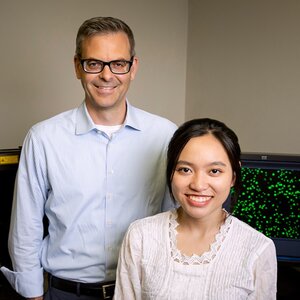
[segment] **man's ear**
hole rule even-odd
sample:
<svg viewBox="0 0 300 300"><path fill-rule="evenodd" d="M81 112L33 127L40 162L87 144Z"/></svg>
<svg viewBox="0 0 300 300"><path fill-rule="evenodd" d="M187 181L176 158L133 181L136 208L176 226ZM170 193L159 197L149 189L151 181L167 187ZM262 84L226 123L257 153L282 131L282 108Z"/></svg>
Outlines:
<svg viewBox="0 0 300 300"><path fill-rule="evenodd" d="M82 74L81 69L81 65L79 57L76 55L75 55L73 60L74 62L74 66L77 79L81 79Z"/></svg>
<svg viewBox="0 0 300 300"><path fill-rule="evenodd" d="M135 77L138 69L139 64L139 60L138 57L134 56L133 61L133 62L130 72L130 76L131 80L134 80Z"/></svg>

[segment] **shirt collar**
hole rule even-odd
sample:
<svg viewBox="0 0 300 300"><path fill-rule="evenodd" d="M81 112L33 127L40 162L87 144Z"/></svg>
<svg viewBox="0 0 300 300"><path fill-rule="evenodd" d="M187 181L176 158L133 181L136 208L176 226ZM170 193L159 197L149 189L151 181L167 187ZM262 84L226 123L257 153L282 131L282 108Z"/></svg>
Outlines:
<svg viewBox="0 0 300 300"><path fill-rule="evenodd" d="M89 114L88 114L85 102L83 102L78 108L76 114L76 120L75 134L78 135L84 134L94 129L95 127L95 125L92 120Z"/></svg>
<svg viewBox="0 0 300 300"><path fill-rule="evenodd" d="M84 100L83 102L78 108L76 114L76 123L75 134L78 135L84 134L96 128L94 123L87 110L86 105ZM141 124L137 115L136 109L126 100L127 109L126 116L124 124L124 127L129 127L136 130L141 130Z"/></svg>
<svg viewBox="0 0 300 300"><path fill-rule="evenodd" d="M134 107L127 101L126 100L127 107L126 118L124 124L124 126L126 126L139 131L142 130L142 125L140 121L141 121L138 115L138 109Z"/></svg>

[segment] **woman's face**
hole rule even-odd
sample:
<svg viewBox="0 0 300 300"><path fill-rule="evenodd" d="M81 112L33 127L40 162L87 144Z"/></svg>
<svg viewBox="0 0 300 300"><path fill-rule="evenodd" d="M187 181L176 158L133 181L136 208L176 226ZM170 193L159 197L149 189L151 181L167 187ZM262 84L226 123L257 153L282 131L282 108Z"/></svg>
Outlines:
<svg viewBox="0 0 300 300"><path fill-rule="evenodd" d="M185 216L196 219L202 219L219 214L223 204L227 198L231 188L234 184L234 174L227 154L221 143L212 135L208 134L203 136L191 138L182 151L180 155L176 166L171 185L174 198L178 201L182 208Z"/></svg>

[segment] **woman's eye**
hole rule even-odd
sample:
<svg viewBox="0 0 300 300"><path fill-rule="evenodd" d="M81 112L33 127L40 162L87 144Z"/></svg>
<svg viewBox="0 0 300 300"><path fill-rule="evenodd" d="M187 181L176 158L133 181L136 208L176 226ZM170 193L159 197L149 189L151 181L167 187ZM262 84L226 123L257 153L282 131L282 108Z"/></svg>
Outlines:
<svg viewBox="0 0 300 300"><path fill-rule="evenodd" d="M189 168L183 167L181 168L179 168L178 171L182 173L189 173L191 170Z"/></svg>
<svg viewBox="0 0 300 300"><path fill-rule="evenodd" d="M221 173L221 171L217 169L213 169L212 168L211 173L215 175Z"/></svg>

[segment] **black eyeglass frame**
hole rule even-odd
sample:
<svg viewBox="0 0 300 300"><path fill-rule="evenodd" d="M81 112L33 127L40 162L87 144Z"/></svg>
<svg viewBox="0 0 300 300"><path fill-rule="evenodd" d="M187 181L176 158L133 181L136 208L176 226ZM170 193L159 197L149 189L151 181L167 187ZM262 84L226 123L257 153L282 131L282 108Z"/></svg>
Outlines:
<svg viewBox="0 0 300 300"><path fill-rule="evenodd" d="M80 59L80 61L83 71L89 74L98 74L102 72L106 65L107 65L112 73L117 75L121 75L129 73L130 70L132 66L133 62L134 56L132 56L130 61L124 60L114 60L107 62L101 60L93 59ZM117 73L113 71L112 72L111 63L115 63L116 62L127 62L125 63L129 64L128 71L126 72ZM101 70L96 72L92 71L87 71L84 66L84 63L87 61L92 61L99 62L104 65L103 66Z"/></svg>

